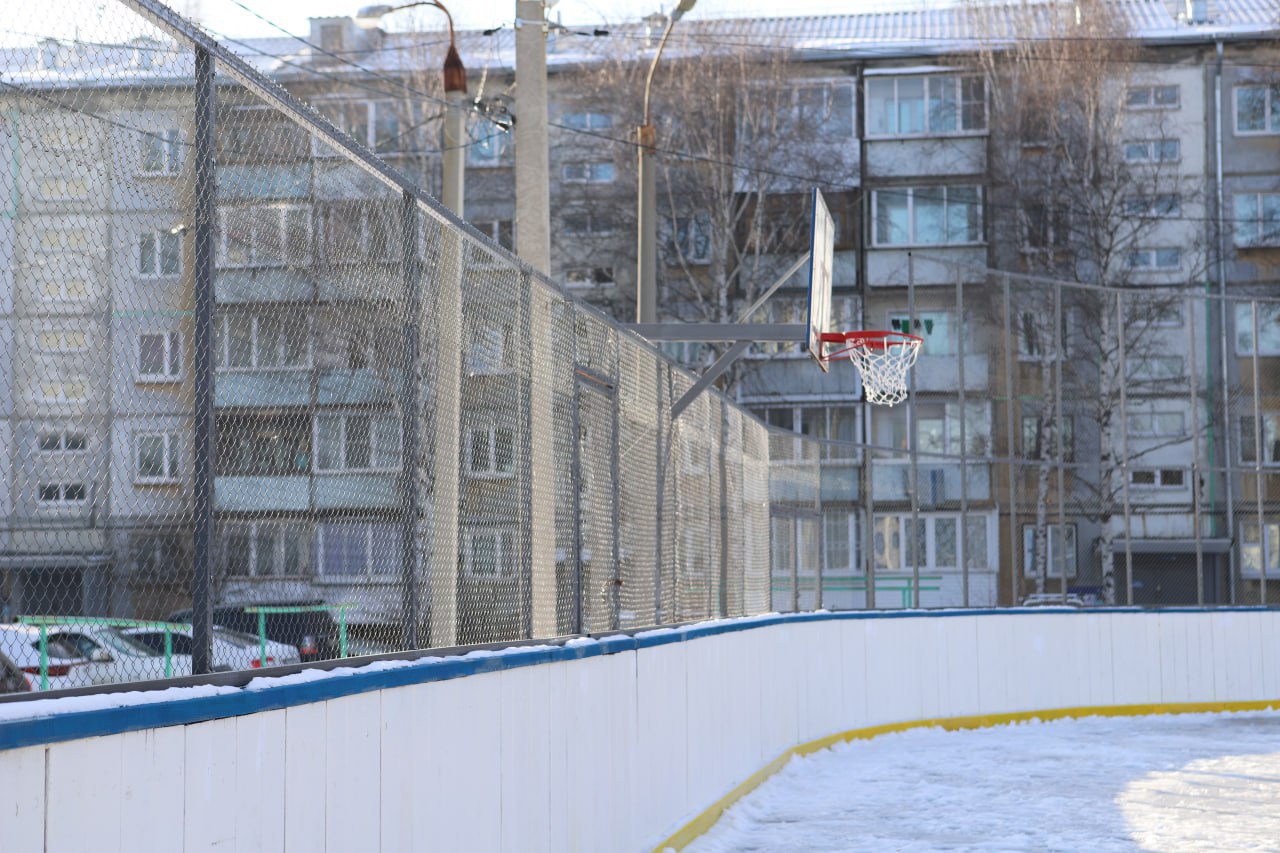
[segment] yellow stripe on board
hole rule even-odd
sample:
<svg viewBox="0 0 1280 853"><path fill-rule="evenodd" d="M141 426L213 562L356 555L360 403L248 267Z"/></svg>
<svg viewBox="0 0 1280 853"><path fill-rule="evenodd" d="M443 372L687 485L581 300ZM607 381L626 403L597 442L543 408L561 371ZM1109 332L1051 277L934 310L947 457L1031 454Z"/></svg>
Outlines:
<svg viewBox="0 0 1280 853"><path fill-rule="evenodd" d="M1033 720L1044 721L1095 716L1141 716L1161 714L1214 713L1280 709L1280 699L1258 701L1143 704L1068 708L928 719L882 725L850 730L810 741L790 748L753 774L654 848L654 853L681 850L712 828L727 809L756 788L785 765L793 757L808 755L839 743L869 739L885 734L919 728L939 728L951 731L984 728Z"/></svg>

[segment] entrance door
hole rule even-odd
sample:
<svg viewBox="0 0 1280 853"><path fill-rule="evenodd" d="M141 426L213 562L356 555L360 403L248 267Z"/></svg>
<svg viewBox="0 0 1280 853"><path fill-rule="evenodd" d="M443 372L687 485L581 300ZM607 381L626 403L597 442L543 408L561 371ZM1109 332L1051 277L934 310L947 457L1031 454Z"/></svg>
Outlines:
<svg viewBox="0 0 1280 853"><path fill-rule="evenodd" d="M575 587L576 633L588 633L617 629L619 624L620 583L618 551L617 438L617 416L613 385L604 379L579 367L577 374L574 417L577 439L574 446L573 470L576 487L574 495Z"/></svg>

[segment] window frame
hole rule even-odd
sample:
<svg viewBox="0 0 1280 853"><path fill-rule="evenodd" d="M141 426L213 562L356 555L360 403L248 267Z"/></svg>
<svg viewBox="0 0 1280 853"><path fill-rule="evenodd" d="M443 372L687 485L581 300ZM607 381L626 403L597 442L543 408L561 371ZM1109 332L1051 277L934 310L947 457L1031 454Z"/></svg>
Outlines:
<svg viewBox="0 0 1280 853"><path fill-rule="evenodd" d="M1129 484L1131 488L1147 491L1177 491L1186 489L1189 483L1187 475L1187 469L1174 467L1147 467L1129 468ZM1166 482L1166 475L1178 473L1178 482ZM1135 478L1140 476L1144 478L1149 473L1152 477L1151 482L1137 482Z"/></svg>
<svg viewBox="0 0 1280 853"><path fill-rule="evenodd" d="M143 330L136 335L134 353L135 381L139 383L162 384L182 382L184 377L183 362L184 355L183 336L181 330ZM144 373L142 361L143 357L144 339L160 337L162 343L163 373Z"/></svg>
<svg viewBox="0 0 1280 853"><path fill-rule="evenodd" d="M69 481L37 481L36 496L37 506L50 509L81 506L89 502L89 486L83 481L67 480ZM46 499L49 488L57 488L58 497L54 499ZM67 497L75 489L79 489L79 497Z"/></svg>
<svg viewBox="0 0 1280 853"><path fill-rule="evenodd" d="M872 190L872 207L870 221L871 234L870 249L908 249L920 247L960 247L985 245L985 187L979 184L940 184L929 186L913 185ZM949 223L950 193L958 189L975 190L978 215L976 240L949 241L945 229ZM942 189L944 236L940 242L921 242L917 233L916 210L916 196L918 192ZM901 195L905 194L907 199L906 217L908 232L904 242L882 242L880 238L881 222L879 198L882 194Z"/></svg>
<svg viewBox="0 0 1280 853"><path fill-rule="evenodd" d="M1126 268L1134 272L1147 273L1165 273L1182 269L1182 248L1171 246L1160 247L1136 248L1128 250L1125 256L1125 261ZM1160 264L1161 253L1173 252L1177 260L1172 264ZM1140 256L1142 260L1138 263Z"/></svg>
<svg viewBox="0 0 1280 853"><path fill-rule="evenodd" d="M157 230L139 233L135 246L134 272L137 277L148 280L181 277L183 269L182 235L168 231ZM166 243L174 251L173 256L176 261L176 268L172 271L164 271L164 261L166 254ZM151 269L145 269L143 261L146 254L144 243L149 241L151 245L150 250L152 260Z"/></svg>
<svg viewBox="0 0 1280 853"><path fill-rule="evenodd" d="M89 452L89 433L68 428L48 429L36 429L36 453L59 457L74 454L81 454ZM57 447L45 447L45 439L53 436L57 436ZM81 447L70 447L72 437L79 437Z"/></svg>
<svg viewBox="0 0 1280 853"><path fill-rule="evenodd" d="M312 442L313 470L318 474L385 473L397 472L402 469L403 449L402 423L394 412L372 411L326 411L316 411L312 421ZM366 416L369 420L369 466L348 465L350 449L348 430L351 419ZM321 440L322 420L328 420L338 424L337 441L338 452L341 458L337 467L322 464ZM377 422L393 427L395 435L395 458L382 465L377 464L377 442L375 438L378 429Z"/></svg>
<svg viewBox="0 0 1280 853"><path fill-rule="evenodd" d="M1233 225L1231 230L1233 244L1238 248L1260 248L1280 246L1280 192L1243 192L1233 194L1232 205ZM1269 222L1265 215L1265 204L1268 199L1274 200L1278 216ZM1254 199L1252 215L1247 217L1241 215L1241 201L1250 198ZM1243 238L1241 233L1245 224L1253 226L1255 234Z"/></svg>
<svg viewBox="0 0 1280 853"><path fill-rule="evenodd" d="M867 116L865 133L867 140L951 137L966 137L983 136L989 133L990 97L984 76L956 70L951 72L926 74L880 74L868 75L862 93ZM932 84L934 80L955 81L954 103L956 107L955 130L935 130L930 127L932 111L928 106L932 100ZM901 99L899 93L899 83L904 80L922 80L922 99L921 132L902 132L900 119ZM894 129L885 131L872 130L873 99L870 92L873 82L891 81L893 85L892 110ZM964 104L974 101L964 99L964 80L979 80L982 84L982 128L963 128Z"/></svg>
<svg viewBox="0 0 1280 853"><path fill-rule="evenodd" d="M174 177L181 173L183 137L180 128L168 127L155 132L145 131L138 131L138 167L135 174L144 177ZM147 169L149 150L153 145L160 153L160 169Z"/></svg>
<svg viewBox="0 0 1280 853"><path fill-rule="evenodd" d="M1257 420L1262 427L1262 438L1261 443L1264 459L1259 462L1254 457L1257 438L1252 434L1255 428L1255 419L1253 415L1241 416L1237 419L1238 423L1237 436L1239 438L1238 459L1241 465L1257 466L1264 469L1271 468L1280 468L1280 411L1270 411L1265 410L1258 412ZM1246 424L1248 433L1246 438Z"/></svg>
<svg viewBox="0 0 1280 853"><path fill-rule="evenodd" d="M918 563L921 571L960 572L960 536L962 512L920 512L918 519L924 538L924 559ZM911 531L913 518L910 512L892 511L874 514L872 522L872 557L876 573L900 573L912 571L910 556L916 545L909 550L905 544ZM966 560L969 570L993 570L992 543L996 541L991 528L991 516L985 512L970 511L965 517L966 536L976 525L984 530L984 561L975 560L970 541L966 541ZM939 561L939 544L938 521L951 521L954 526L954 564ZM882 530L881 522L897 521L897 567L888 564L890 532L887 523ZM995 560L998 565L998 553Z"/></svg>
<svg viewBox="0 0 1280 853"><path fill-rule="evenodd" d="M463 534L463 573L471 581L502 582L509 582L518 576L520 549L517 539L517 530L513 525L467 525ZM482 538L493 538L494 544L496 574L488 574L477 572L475 568L476 558L475 541Z"/></svg>
<svg viewBox="0 0 1280 853"><path fill-rule="evenodd" d="M1020 418L1019 446L1023 460L1039 463L1057 463L1053 441L1048 442L1048 447L1030 448L1028 429L1034 427L1040 416L1034 413L1029 414L1023 413ZM1065 412L1061 417L1062 451L1062 462L1066 464L1075 463L1074 415ZM1041 436L1034 436L1034 442L1041 442Z"/></svg>
<svg viewBox="0 0 1280 853"><path fill-rule="evenodd" d="M566 287L572 289L592 289L602 287L615 287L617 283L614 267L572 266L564 269L563 278Z"/></svg>
<svg viewBox="0 0 1280 853"><path fill-rule="evenodd" d="M1079 572L1078 541L1078 533L1074 521L1062 525L1054 521L1047 523L1046 546L1049 552L1047 558L1045 580L1060 580L1064 576L1069 579L1078 577ZM1022 524L1022 550L1021 557L1024 577L1035 579L1040 576L1034 572L1034 544L1035 524ZM1061 532L1060 538L1065 538L1062 568L1055 572L1055 553L1054 538Z"/></svg>
<svg viewBox="0 0 1280 853"><path fill-rule="evenodd" d="M1127 86L1125 92L1125 110L1130 111L1176 110L1181 108L1181 88L1179 84L1143 84L1134 86ZM1162 91L1173 90L1175 96L1172 103L1156 103L1156 92ZM1133 99L1134 93L1144 91L1150 93L1143 103L1135 103Z"/></svg>
<svg viewBox="0 0 1280 853"><path fill-rule="evenodd" d="M1260 357L1280 356L1280 303L1258 301L1258 326L1263 338L1263 346L1259 348L1252 340L1253 333L1250 301L1237 301L1235 305L1235 352L1238 357L1251 357L1256 350ZM1272 320L1277 330L1274 345L1266 346L1265 325L1268 319ZM1246 334L1250 340L1247 349L1243 340ZM1269 318L1265 317L1268 310L1273 315Z"/></svg>
<svg viewBox="0 0 1280 853"><path fill-rule="evenodd" d="M466 474L475 479L510 479L516 475L516 430L511 427L495 423L468 427L466 433ZM476 467L475 448L476 436L484 435L488 465L482 467ZM507 454L509 463L505 469L498 465L498 439L500 433L506 433L508 444Z"/></svg>
<svg viewBox="0 0 1280 853"><path fill-rule="evenodd" d="M132 466L133 482L139 485L169 485L181 483L181 437L179 431L165 430L149 430L134 433ZM161 458L164 471L157 475L143 474L142 467L143 441L157 438L161 440Z"/></svg>
<svg viewBox="0 0 1280 853"><path fill-rule="evenodd" d="M1280 134L1280 109L1277 104L1277 94L1280 94L1280 87L1275 84L1255 83L1241 83L1232 86L1232 127L1234 136L1253 137L1275 135ZM1260 89L1264 92L1263 111L1263 128L1255 130L1240 129L1240 97L1242 90Z"/></svg>
<svg viewBox="0 0 1280 853"><path fill-rule="evenodd" d="M611 160L585 160L561 164L560 171L561 182L567 184L607 184L614 183L617 178L617 171L616 164Z"/></svg>
<svg viewBox="0 0 1280 853"><path fill-rule="evenodd" d="M88 352L91 348L90 333L84 329L69 328L65 325L45 324L35 333L36 351L49 354L71 354ZM53 346L49 346L51 337L56 339ZM79 343L73 341L78 335Z"/></svg>
<svg viewBox="0 0 1280 853"><path fill-rule="evenodd" d="M379 572L374 570L379 538L383 539L396 550L401 550L400 531L395 523L378 520L335 518L316 523L314 538L314 573L316 581L346 583L353 579L360 579L366 582L380 582L396 583L403 579L398 571ZM362 528L364 567L361 573L330 573L325 570L328 547L326 531L335 525L358 526ZM403 552L394 561L397 565L403 561ZM384 538L374 535L380 531L388 533Z"/></svg>
<svg viewBox="0 0 1280 853"><path fill-rule="evenodd" d="M218 540L223 559L221 570L226 578L308 578L308 564L315 560L315 534L305 526L287 522L237 520L226 523L219 532ZM247 538L249 542L249 550L246 559L247 573L232 573L226 556L230 549L227 540L234 535ZM286 573L286 539L291 532L301 546L297 573ZM263 545L267 534L272 538L270 543L272 571L264 574L258 571L261 566Z"/></svg>
<svg viewBox="0 0 1280 853"><path fill-rule="evenodd" d="M261 357L260 329L263 321L280 321L274 313L224 312L215 317L215 326L216 368L221 371L240 372L271 370L309 370L313 365L314 356L311 323L310 316L304 317L305 328L302 333L306 336L302 361L298 363L261 365ZM250 322L250 366L230 365L231 337L229 333L229 325L232 319L247 318Z"/></svg>
<svg viewBox="0 0 1280 853"><path fill-rule="evenodd" d="M1168 164L1181 162L1181 139L1177 137L1164 137L1157 139L1147 139L1127 140L1122 143L1125 162L1132 164ZM1176 148L1176 157L1164 157L1161 146L1172 142ZM1144 156L1137 158L1130 156L1130 149L1140 145L1145 148Z"/></svg>
<svg viewBox="0 0 1280 853"><path fill-rule="evenodd" d="M221 268L236 269L289 267L297 265L308 266L314 262L316 247L316 220L312 203L276 203L220 206L217 212L216 245L216 265ZM275 228L281 247L290 245L290 230L289 219L291 214L300 213L305 219L307 240L300 260L294 261L287 257L272 258L262 256L259 247L262 241L257 230L255 214L267 210L277 213ZM228 257L228 240L227 217L233 211L247 214L255 227L247 244L252 256L242 261L231 261Z"/></svg>
<svg viewBox="0 0 1280 853"><path fill-rule="evenodd" d="M1272 521L1264 521L1265 535L1260 535L1255 539L1250 539L1247 532L1251 527L1260 534L1257 518L1240 518L1239 525L1240 570L1242 577L1257 578L1262 576L1261 566L1266 565L1266 576L1280 578L1280 522ZM1258 552L1258 569L1250 568L1248 554L1256 548Z"/></svg>

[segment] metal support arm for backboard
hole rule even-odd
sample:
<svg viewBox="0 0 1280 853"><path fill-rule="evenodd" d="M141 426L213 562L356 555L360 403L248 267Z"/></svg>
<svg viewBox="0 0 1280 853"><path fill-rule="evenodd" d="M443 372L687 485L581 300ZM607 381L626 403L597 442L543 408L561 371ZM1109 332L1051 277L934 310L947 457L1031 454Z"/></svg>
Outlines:
<svg viewBox="0 0 1280 853"><path fill-rule="evenodd" d="M798 259L753 303L742 312L735 323L714 323L636 324L628 327L649 340L683 342L733 342L733 346L719 357L684 395L671 406L671 418L675 419L704 391L756 342L803 342L807 337L810 327L805 324L749 324L745 322L784 284L809 261L810 253L806 253Z"/></svg>

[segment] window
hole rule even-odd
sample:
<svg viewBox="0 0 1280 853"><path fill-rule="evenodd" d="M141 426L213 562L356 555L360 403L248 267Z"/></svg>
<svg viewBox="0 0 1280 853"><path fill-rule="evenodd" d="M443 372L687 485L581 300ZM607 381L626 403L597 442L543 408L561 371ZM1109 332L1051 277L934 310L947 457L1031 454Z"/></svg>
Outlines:
<svg viewBox="0 0 1280 853"><path fill-rule="evenodd" d="M143 175L177 175L181 168L182 139L180 131L175 128L166 128L154 132L140 131L138 138L139 173Z"/></svg>
<svg viewBox="0 0 1280 853"><path fill-rule="evenodd" d="M508 373L510 368L510 355L512 351L512 328L509 324L489 327L478 327L473 329L471 337L471 345L467 355L467 368L470 375L495 375Z"/></svg>
<svg viewBox="0 0 1280 853"><path fill-rule="evenodd" d="M1067 211L1061 208L1053 208L1037 203L1024 205L1023 216L1025 232L1025 247L1029 249L1060 249L1069 246L1071 236L1070 221Z"/></svg>
<svg viewBox="0 0 1280 853"><path fill-rule="evenodd" d="M573 267L565 270L564 277L566 286L573 288L587 288L607 286L613 286L616 282L613 267Z"/></svg>
<svg viewBox="0 0 1280 853"><path fill-rule="evenodd" d="M1049 578L1075 577L1077 573L1076 544L1076 529L1074 525L1060 525L1056 523L1049 523L1045 530L1048 553L1044 567ZM1035 531L1034 525L1024 525L1023 530L1023 556L1024 574L1030 578L1037 575L1035 558L1036 554Z"/></svg>
<svg viewBox="0 0 1280 853"><path fill-rule="evenodd" d="M475 528L465 531L465 541L464 568L467 575L476 580L501 580L515 577L518 558L515 531L507 528Z"/></svg>
<svg viewBox="0 0 1280 853"><path fill-rule="evenodd" d="M1179 87L1175 85L1160 85L1156 86L1144 86L1130 87L1126 93L1126 107L1131 110L1154 109L1168 109L1177 108L1179 104Z"/></svg>
<svg viewBox="0 0 1280 853"><path fill-rule="evenodd" d="M37 445L41 453L77 453L87 451L88 442L86 434L78 431L54 429L56 430L42 430L37 433Z"/></svg>
<svg viewBox="0 0 1280 853"><path fill-rule="evenodd" d="M914 321L906 315L890 315L888 328L895 331L913 334L924 339L920 352L921 356L942 356L955 355L957 351L957 333L950 314L945 312L917 312Z"/></svg>
<svg viewBox="0 0 1280 853"><path fill-rule="evenodd" d="M38 350L47 353L70 353L83 352L88 349L88 334L81 330L46 327L39 332L36 341Z"/></svg>
<svg viewBox="0 0 1280 853"><path fill-rule="evenodd" d="M487 237L507 249L512 250L514 246L513 235L513 221L508 219L501 220L490 220L472 221L470 224Z"/></svg>
<svg viewBox="0 0 1280 853"><path fill-rule="evenodd" d="M1183 323L1183 303L1182 299L1141 294L1127 300L1125 307L1125 322L1137 330L1146 327L1181 327Z"/></svg>
<svg viewBox="0 0 1280 853"><path fill-rule="evenodd" d="M39 282L39 292L41 299L51 302L64 302L83 301L89 299L90 295L89 283L84 279L73 277L65 278L49 270L49 275L57 275Z"/></svg>
<svg viewBox="0 0 1280 853"><path fill-rule="evenodd" d="M38 502L43 505L73 504L84 503L87 499L87 488L83 482L42 482L38 484L37 497Z"/></svg>
<svg viewBox="0 0 1280 853"><path fill-rule="evenodd" d="M1257 577L1261 575L1264 560L1268 577L1280 574L1280 524L1268 522L1264 524L1265 538L1259 535L1259 526L1256 520L1241 522L1241 571L1244 575Z"/></svg>
<svg viewBox="0 0 1280 853"><path fill-rule="evenodd" d="M1056 461L1058 456L1057 439L1054 420L1052 416L1024 415L1021 420L1022 442L1022 452L1025 459L1041 461ZM1074 462L1074 422L1072 416L1064 415L1061 421L1062 461L1066 463Z"/></svg>
<svg viewBox="0 0 1280 853"><path fill-rule="evenodd" d="M310 352L308 324L305 317L293 316L256 316L240 314L227 314L215 321L215 345L220 369L304 368L310 364Z"/></svg>
<svg viewBox="0 0 1280 853"><path fill-rule="evenodd" d="M1129 360L1129 381L1136 383L1145 382L1158 383L1185 379L1184 360L1177 356L1153 356L1136 358Z"/></svg>
<svg viewBox="0 0 1280 853"><path fill-rule="evenodd" d="M853 137L853 88L845 83L833 82L798 83L791 88L792 116L795 132L807 138L836 139Z"/></svg>
<svg viewBox="0 0 1280 853"><path fill-rule="evenodd" d="M1272 86L1255 85L1251 86L1238 86L1234 88L1235 106L1235 132L1240 135L1274 133L1280 132L1280 87Z"/></svg>
<svg viewBox="0 0 1280 853"><path fill-rule="evenodd" d="M825 460L854 459L857 455L857 448L852 445L857 441L858 429L858 413L854 407L814 405L778 407L758 410L757 414L771 426L800 434L823 442L822 455Z"/></svg>
<svg viewBox="0 0 1280 853"><path fill-rule="evenodd" d="M311 257L312 233L311 209L305 206L280 204L223 209L219 211L218 248L218 263L227 267L292 265L309 263Z"/></svg>
<svg viewBox="0 0 1280 853"><path fill-rule="evenodd" d="M311 563L310 529L297 525L258 522L254 523L228 524L223 528L221 539L224 572L228 575L258 577L306 575Z"/></svg>
<svg viewBox="0 0 1280 853"><path fill-rule="evenodd" d="M398 580L402 571L402 526L386 522L333 522L318 525L317 532L318 557L317 564L321 577L369 576L389 580Z"/></svg>
<svg viewBox="0 0 1280 853"><path fill-rule="evenodd" d="M664 241L668 264L674 266L684 263L695 264L710 263L712 227L709 214L704 213L692 215L663 219Z"/></svg>
<svg viewBox="0 0 1280 853"><path fill-rule="evenodd" d="M919 187L874 191L873 196L874 219L873 230L874 244L878 246L916 245L970 244L980 242L982 235L981 198L980 189L975 186L950 186L946 187Z"/></svg>
<svg viewBox="0 0 1280 853"><path fill-rule="evenodd" d="M308 473L311 468L311 418L300 413L276 415L219 415L217 425L217 443L215 461L215 473L219 476L294 476Z"/></svg>
<svg viewBox="0 0 1280 853"><path fill-rule="evenodd" d="M615 227L613 219L607 214L603 214L587 212L575 212L565 214L563 220L565 234L588 236L605 236L613 233Z"/></svg>
<svg viewBox="0 0 1280 853"><path fill-rule="evenodd" d="M917 565L922 568L958 570L960 549L960 516L956 514L920 514L912 535L912 515L878 515L873 522L873 556L877 570L906 571ZM966 517L964 551L969 569L990 569L990 557L988 545L988 520L986 516L970 514Z"/></svg>
<svg viewBox="0 0 1280 853"><path fill-rule="evenodd" d="M603 130L611 128L613 124L612 116L604 113L586 111L588 112L579 112L567 113L562 116L561 122L564 126L578 130Z"/></svg>
<svg viewBox="0 0 1280 853"><path fill-rule="evenodd" d="M498 125L488 122L477 122L470 131L470 142L467 149L467 165L479 168L494 168L506 165L511 158L512 141L510 132L501 129Z"/></svg>
<svg viewBox="0 0 1280 853"><path fill-rule="evenodd" d="M326 259L331 263L400 260L399 218L391 206L366 202L330 203L323 208L321 218L324 238L321 242Z"/></svg>
<svg viewBox="0 0 1280 853"><path fill-rule="evenodd" d="M1173 411L1154 411L1152 412L1130 412L1127 416L1127 433L1132 438L1169 438L1186 436L1184 413Z"/></svg>
<svg viewBox="0 0 1280 853"><path fill-rule="evenodd" d="M1185 471L1181 469L1130 469L1130 485L1137 487L1164 488L1182 488L1185 483Z"/></svg>
<svg viewBox="0 0 1280 853"><path fill-rule="evenodd" d="M608 183L615 180L615 167L613 162L607 161L591 161L576 163L564 164L561 168L561 179L568 183Z"/></svg>
<svg viewBox="0 0 1280 853"><path fill-rule="evenodd" d="M1124 143L1124 155L1127 162L1132 163L1171 163L1180 161L1180 140L1173 138L1164 139L1128 141Z"/></svg>
<svg viewBox="0 0 1280 853"><path fill-rule="evenodd" d="M60 201L81 200L87 198L90 192L88 181L83 178L58 176L44 176L36 179L35 183L36 189L35 195L38 199L49 201Z"/></svg>
<svg viewBox="0 0 1280 853"><path fill-rule="evenodd" d="M1158 194L1150 196L1132 196L1125 199L1124 204L1124 211L1127 216L1150 218L1154 218L1166 216L1177 216L1181 214L1180 197L1176 194Z"/></svg>
<svg viewBox="0 0 1280 853"><path fill-rule="evenodd" d="M394 101L321 101L316 102L317 109L337 127L348 134L359 143L381 153L400 151L412 146L406 144L409 132L402 133L399 109ZM338 152L314 136L313 152L318 156L336 156Z"/></svg>
<svg viewBox="0 0 1280 853"><path fill-rule="evenodd" d="M397 470L401 465L401 436L399 418L394 414L335 413L331 414L317 414L315 420L315 439L316 469L322 471L363 470Z"/></svg>
<svg viewBox="0 0 1280 853"><path fill-rule="evenodd" d="M58 228L45 228L40 231L37 247L41 253L61 253L68 252L79 253L88 252L92 246L88 229L79 227L62 227Z"/></svg>
<svg viewBox="0 0 1280 853"><path fill-rule="evenodd" d="M1139 249L1131 251L1126 255L1126 263L1129 268L1135 270L1165 270L1178 269L1181 264L1181 258L1180 249L1172 247L1163 247L1161 248Z"/></svg>
<svg viewBox="0 0 1280 853"><path fill-rule="evenodd" d="M138 243L137 266L138 274L143 277L177 276L181 271L181 238L179 234L164 232L150 232L139 235Z"/></svg>
<svg viewBox="0 0 1280 853"><path fill-rule="evenodd" d="M52 380L41 382L39 386L39 397L43 402L51 404L82 402L87 399L88 391L88 385L85 380L79 378L71 380Z"/></svg>
<svg viewBox="0 0 1280 853"><path fill-rule="evenodd" d="M986 129L985 84L980 76L933 76L872 77L867 80L867 136L905 136L979 132Z"/></svg>
<svg viewBox="0 0 1280 853"><path fill-rule="evenodd" d="M1258 350L1260 355L1280 355L1280 303L1266 303L1260 302L1255 304L1257 309L1257 324L1260 343ZM1254 351L1253 316L1252 303L1236 303L1235 308L1236 350L1238 355L1251 355Z"/></svg>
<svg viewBox="0 0 1280 853"><path fill-rule="evenodd" d="M1258 415L1262 425L1262 440L1261 444L1262 464L1267 466L1280 465L1280 413L1271 413L1265 412ZM1257 461L1258 446L1255 439L1255 421L1253 417L1248 416L1240 418L1240 461L1251 463Z"/></svg>
<svg viewBox="0 0 1280 853"><path fill-rule="evenodd" d="M502 477L513 474L514 444L514 432L510 428L494 426L471 428L468 432L468 471L475 477Z"/></svg>
<svg viewBox="0 0 1280 853"><path fill-rule="evenodd" d="M847 510L825 510L823 514L824 532L824 573L859 573L863 568L858 560L855 545L857 515Z"/></svg>
<svg viewBox="0 0 1280 853"><path fill-rule="evenodd" d="M1237 194L1234 198L1234 227L1235 245L1243 247L1266 245L1280 245L1280 194Z"/></svg>
<svg viewBox="0 0 1280 853"><path fill-rule="evenodd" d="M165 382L180 381L182 374L182 344L181 333L177 331L145 333L138 335L137 356L137 377L140 381Z"/></svg>
<svg viewBox="0 0 1280 853"><path fill-rule="evenodd" d="M962 451L960 440L961 410L959 404L921 401L915 403L915 433L919 451L923 453L957 455L963 452L980 456L986 454L990 438L989 404L982 402L965 402L965 440L968 447ZM876 407L872 415L876 443L898 450L909 450L909 432L907 412L900 407Z"/></svg>
<svg viewBox="0 0 1280 853"><path fill-rule="evenodd" d="M179 477L179 461L180 441L179 434L174 432L159 432L155 433L140 433L135 436L135 483L175 483Z"/></svg>

